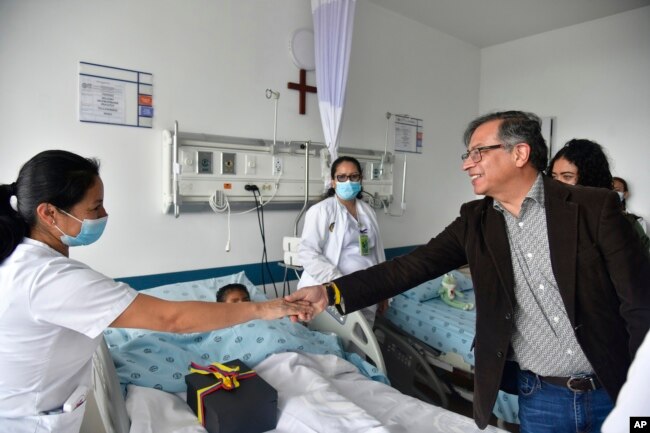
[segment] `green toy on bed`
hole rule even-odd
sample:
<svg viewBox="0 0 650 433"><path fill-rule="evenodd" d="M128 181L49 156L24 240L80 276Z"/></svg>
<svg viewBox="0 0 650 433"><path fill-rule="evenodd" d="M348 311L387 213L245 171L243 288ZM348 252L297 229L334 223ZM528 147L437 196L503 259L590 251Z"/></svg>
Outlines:
<svg viewBox="0 0 650 433"><path fill-rule="evenodd" d="M441 299L447 304L452 307L464 310L471 310L474 308L474 304L470 302L466 302L462 301L468 297L462 292L456 290L457 286L457 282L455 278L452 274L445 274L441 281L441 285L438 291Z"/></svg>

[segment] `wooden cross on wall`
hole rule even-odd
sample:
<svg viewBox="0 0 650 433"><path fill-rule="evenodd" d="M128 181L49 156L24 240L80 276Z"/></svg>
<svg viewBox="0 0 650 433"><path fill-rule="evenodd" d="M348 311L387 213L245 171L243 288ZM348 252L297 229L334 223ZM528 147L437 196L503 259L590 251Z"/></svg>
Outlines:
<svg viewBox="0 0 650 433"><path fill-rule="evenodd" d="M306 93L317 93L317 87L313 86L306 85L306 69L300 69L300 82L298 83L288 82L288 89L297 90L300 92L299 99L299 114L304 115L306 112Z"/></svg>

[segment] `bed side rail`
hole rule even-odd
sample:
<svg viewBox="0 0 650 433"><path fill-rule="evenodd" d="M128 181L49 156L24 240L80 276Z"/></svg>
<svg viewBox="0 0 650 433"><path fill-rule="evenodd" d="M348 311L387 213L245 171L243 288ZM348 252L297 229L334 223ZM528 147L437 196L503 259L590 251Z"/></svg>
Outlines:
<svg viewBox="0 0 650 433"><path fill-rule="evenodd" d="M394 331L386 321L378 318L375 325L375 331L383 352L388 370L388 376L392 386L404 393L410 395L426 402L448 408L449 404L447 394L448 390L419 351L410 344L405 337ZM418 382L425 384L437 395L439 402L434 401L431 397L418 388Z"/></svg>
<svg viewBox="0 0 650 433"><path fill-rule="evenodd" d="M343 316L339 315L333 307L328 307L325 311L313 318L308 325L310 329L322 332L333 332L343 339L345 350L367 356L377 368L382 373L386 375L387 372L381 349L371 328L367 321L359 311L354 312Z"/></svg>
<svg viewBox="0 0 650 433"><path fill-rule="evenodd" d="M127 413L125 401L113 361L103 336L100 343L93 356L93 392L89 393L83 421L81 426L80 433L129 433L130 427L130 420Z"/></svg>

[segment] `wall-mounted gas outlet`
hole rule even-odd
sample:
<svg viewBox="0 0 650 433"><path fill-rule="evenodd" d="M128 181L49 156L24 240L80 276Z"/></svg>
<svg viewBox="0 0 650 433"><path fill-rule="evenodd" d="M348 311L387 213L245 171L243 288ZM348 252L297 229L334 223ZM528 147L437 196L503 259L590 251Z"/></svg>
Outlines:
<svg viewBox="0 0 650 433"><path fill-rule="evenodd" d="M205 174L213 174L213 152L207 152L199 151L198 154L198 159L197 157L198 162L197 167L198 173ZM189 162L191 165L191 158Z"/></svg>
<svg viewBox="0 0 650 433"><path fill-rule="evenodd" d="M275 156L274 156L272 160L272 175L277 176L282 174L283 170L283 162L281 157Z"/></svg>
<svg viewBox="0 0 650 433"><path fill-rule="evenodd" d="M236 174L235 168L236 154L234 153L229 153L223 152L221 160L221 174Z"/></svg>

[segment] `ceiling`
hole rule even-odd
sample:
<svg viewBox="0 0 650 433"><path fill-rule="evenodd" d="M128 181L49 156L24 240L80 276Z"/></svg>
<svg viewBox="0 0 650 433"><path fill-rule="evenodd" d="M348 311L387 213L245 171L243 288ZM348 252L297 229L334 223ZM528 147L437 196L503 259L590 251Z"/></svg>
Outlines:
<svg viewBox="0 0 650 433"><path fill-rule="evenodd" d="M368 0L373 4L383 7L405 17L436 29L481 48L589 21L649 5L650 0Z"/></svg>

